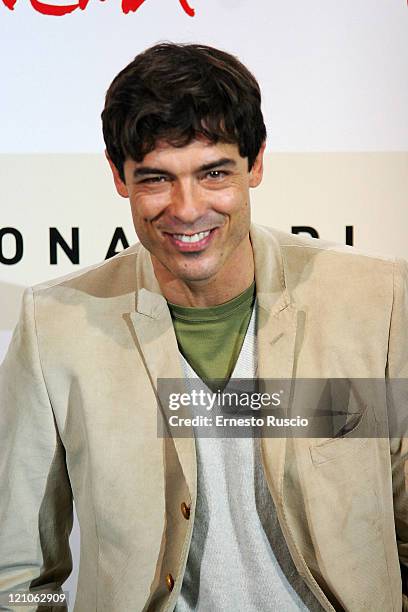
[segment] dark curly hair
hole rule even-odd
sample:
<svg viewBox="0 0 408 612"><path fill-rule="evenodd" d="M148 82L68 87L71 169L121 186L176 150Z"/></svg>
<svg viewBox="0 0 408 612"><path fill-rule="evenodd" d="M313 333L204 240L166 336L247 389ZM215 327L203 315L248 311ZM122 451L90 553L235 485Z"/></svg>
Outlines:
<svg viewBox="0 0 408 612"><path fill-rule="evenodd" d="M123 164L128 157L140 163L146 154L153 150L158 140L163 140L177 147L185 146L200 135L213 143L221 142L237 144L241 157L248 157L248 165L250 170L266 137L266 130L261 110L261 95L259 86L254 76L236 57L218 49L198 44L160 43L141 53L115 77L106 94L105 107L102 113L103 134L108 154L124 181Z"/></svg>

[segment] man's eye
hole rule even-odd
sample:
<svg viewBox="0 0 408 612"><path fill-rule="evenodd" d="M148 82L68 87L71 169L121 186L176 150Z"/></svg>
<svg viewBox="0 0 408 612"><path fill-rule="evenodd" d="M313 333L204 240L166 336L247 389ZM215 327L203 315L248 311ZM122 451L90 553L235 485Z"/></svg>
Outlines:
<svg viewBox="0 0 408 612"><path fill-rule="evenodd" d="M153 177L149 177L142 180L142 183L158 184L164 182L168 179L164 176L155 176Z"/></svg>
<svg viewBox="0 0 408 612"><path fill-rule="evenodd" d="M207 177L211 178L212 179L220 179L225 177L226 175L226 173L224 171L220 170L212 170L207 173Z"/></svg>

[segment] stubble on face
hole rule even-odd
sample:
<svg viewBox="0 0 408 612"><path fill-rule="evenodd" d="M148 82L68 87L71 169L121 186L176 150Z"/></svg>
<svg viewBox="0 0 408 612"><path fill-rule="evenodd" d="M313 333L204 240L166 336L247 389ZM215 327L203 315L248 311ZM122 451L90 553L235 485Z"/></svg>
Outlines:
<svg viewBox="0 0 408 612"><path fill-rule="evenodd" d="M145 157L141 164L130 161L126 170L135 229L140 241L151 254L154 271L162 291L168 301L188 305L208 305L231 299L251 284L254 274L253 256L249 237L250 217L249 194L249 177L247 160L239 155L237 146L223 143L213 144L197 139L182 149L163 143ZM131 184L131 174L141 169L151 168L163 171ZM221 160L225 162L206 173L198 169ZM187 244L193 240L198 239L197 243Z"/></svg>

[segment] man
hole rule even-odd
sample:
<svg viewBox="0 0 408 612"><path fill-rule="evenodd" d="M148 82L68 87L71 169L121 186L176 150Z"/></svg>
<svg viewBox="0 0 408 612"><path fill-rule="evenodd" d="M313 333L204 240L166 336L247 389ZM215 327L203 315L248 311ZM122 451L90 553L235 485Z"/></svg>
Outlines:
<svg viewBox="0 0 408 612"><path fill-rule="evenodd" d="M261 184L266 133L260 107L260 92L255 78L236 58L216 49L198 45L159 44L141 54L115 78L108 91L102 118L108 159L118 193L129 199L139 243L104 263L26 291L20 320L1 370L1 486L0 583L3 590L58 589L72 569L68 541L74 497L81 530L81 554L76 611L187 610L365 610L386 612L407 609L408 499L405 476L407 447L406 438L370 437L364 433L387 422L387 404L384 398L362 399L364 409L350 430L335 438L249 438L159 437L156 428L163 418L156 399L160 379L211 381L240 378L375 379L407 376L408 307L405 264L250 225L249 190Z"/></svg>

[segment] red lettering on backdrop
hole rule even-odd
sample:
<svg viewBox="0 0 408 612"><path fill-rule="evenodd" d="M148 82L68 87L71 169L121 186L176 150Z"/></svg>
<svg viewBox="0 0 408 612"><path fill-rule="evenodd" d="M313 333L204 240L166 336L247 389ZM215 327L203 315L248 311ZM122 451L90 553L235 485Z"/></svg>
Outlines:
<svg viewBox="0 0 408 612"><path fill-rule="evenodd" d="M80 0L77 4L61 6L63 5L53 5L41 2L38 0L30 0L31 3L34 9L39 12L46 15L60 16L71 13L78 8L84 10L88 4L89 0Z"/></svg>
<svg viewBox="0 0 408 612"><path fill-rule="evenodd" d="M135 12L146 0L122 0L122 9L125 14L131 11ZM193 17L195 13L194 9L189 6L187 0L178 0L181 6L188 16Z"/></svg>
<svg viewBox="0 0 408 612"><path fill-rule="evenodd" d="M88 4L89 0L79 0L78 3L70 5L55 5L42 2L39 0L30 0L31 4L36 11L45 15L62 16L70 13L79 8L79 9L84 10ZM126 14L131 11L135 13L138 9L146 0L122 0L122 11ZM181 6L187 15L193 17L195 14L194 8L190 7L187 0L178 0ZM4 5L11 10L13 10L17 0L2 0Z"/></svg>

